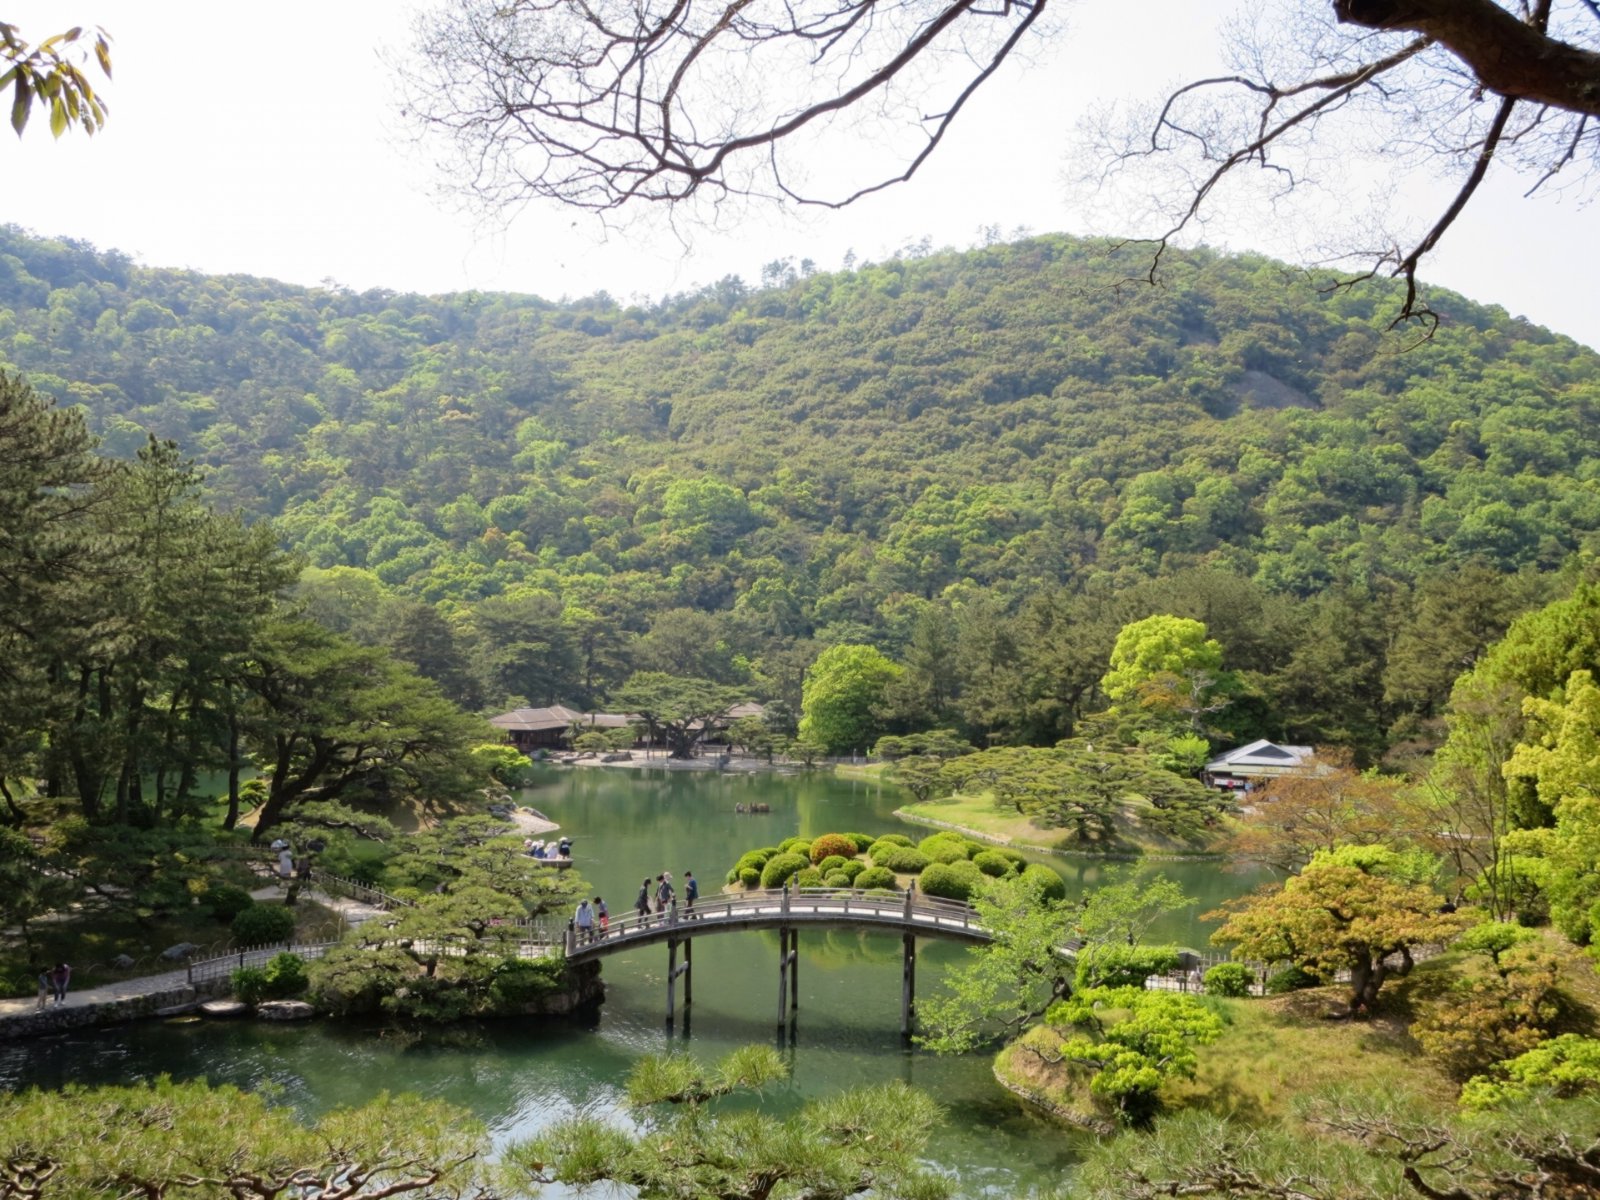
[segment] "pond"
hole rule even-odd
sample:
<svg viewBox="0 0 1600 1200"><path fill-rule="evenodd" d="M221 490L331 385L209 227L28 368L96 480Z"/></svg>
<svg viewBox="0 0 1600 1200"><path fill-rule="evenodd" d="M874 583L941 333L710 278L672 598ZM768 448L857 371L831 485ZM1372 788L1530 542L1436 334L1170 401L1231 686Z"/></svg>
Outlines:
<svg viewBox="0 0 1600 1200"><path fill-rule="evenodd" d="M592 1018L533 1029L495 1022L420 1045L350 1027L151 1023L0 1047L0 1087L131 1081L167 1074L256 1088L269 1083L307 1113L364 1101L382 1091L410 1091L450 1100L478 1112L501 1141L521 1137L579 1109L610 1112L618 1106L621 1082L639 1055L676 1046L709 1060L743 1043L764 1042L783 1048L793 1077L761 1101L776 1112L843 1087L899 1079L928 1090L951 1114L929 1145L933 1162L960 1175L963 1196L1018 1196L1058 1180L1080 1153L1079 1140L1033 1114L993 1081L988 1053L943 1059L906 1047L899 1034L900 942L898 935L801 931L798 1011L792 1028L777 1029L778 934L769 931L722 934L695 942L693 1003L670 1029L665 1022L666 947L645 948L603 960L608 999ZM794 835L840 831L921 833L891 816L904 795L892 787L816 773L791 774L582 768L544 771L520 799L544 812L574 838L575 867L616 914L629 910L642 878L670 869L680 885L685 871L694 870L704 893L715 892L740 852ZM1140 868L1174 878L1198 901L1157 936L1202 945L1207 932L1196 916L1256 882L1214 863L1174 862ZM968 953L955 943L919 943L918 993L936 988L941 968ZM1075 890L1090 888L1107 876L1102 864L1048 857ZM735 805L770 804L768 814L736 814Z"/></svg>

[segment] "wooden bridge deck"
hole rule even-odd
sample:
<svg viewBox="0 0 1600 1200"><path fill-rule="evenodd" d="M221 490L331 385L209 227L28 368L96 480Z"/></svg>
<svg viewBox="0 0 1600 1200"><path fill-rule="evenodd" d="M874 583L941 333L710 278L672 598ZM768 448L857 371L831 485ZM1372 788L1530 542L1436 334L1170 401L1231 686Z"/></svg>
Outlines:
<svg viewBox="0 0 1600 1200"><path fill-rule="evenodd" d="M681 941L715 933L755 929L793 929L806 927L853 928L979 943L992 940L992 935L978 921L971 905L908 892L899 894L821 888L769 890L702 898L691 909L676 904L667 914L629 915L612 919L604 937L596 927L587 938L577 928L569 929L565 950L569 961L581 962L652 944Z"/></svg>

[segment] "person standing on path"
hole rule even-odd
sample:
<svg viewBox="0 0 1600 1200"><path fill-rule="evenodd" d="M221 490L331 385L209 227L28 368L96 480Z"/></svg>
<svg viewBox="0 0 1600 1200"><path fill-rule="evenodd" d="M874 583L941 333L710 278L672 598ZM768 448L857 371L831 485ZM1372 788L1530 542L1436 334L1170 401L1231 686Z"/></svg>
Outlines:
<svg viewBox="0 0 1600 1200"><path fill-rule="evenodd" d="M41 1010L45 1007L53 990L52 981L52 971L47 968L40 971L37 979L38 985L37 1008Z"/></svg>
<svg viewBox="0 0 1600 1200"><path fill-rule="evenodd" d="M650 912L651 879L647 876L642 882L635 904L635 909L642 923L647 925Z"/></svg>
<svg viewBox="0 0 1600 1200"><path fill-rule="evenodd" d="M698 897L698 884L693 875L692 871L685 871L685 898L687 915L692 916L695 903Z"/></svg>
<svg viewBox="0 0 1600 1200"><path fill-rule="evenodd" d="M64 1003L71 975L71 966L64 962L59 962L50 974L53 995L56 1004Z"/></svg>
<svg viewBox="0 0 1600 1200"><path fill-rule="evenodd" d="M577 933L577 940L579 944L585 944L593 940L593 927L594 915L588 898L583 898L577 907L575 921Z"/></svg>
<svg viewBox="0 0 1600 1200"><path fill-rule="evenodd" d="M607 936L609 925L609 914L608 909L602 897L597 895L594 899L594 905L599 931L599 937L603 939Z"/></svg>

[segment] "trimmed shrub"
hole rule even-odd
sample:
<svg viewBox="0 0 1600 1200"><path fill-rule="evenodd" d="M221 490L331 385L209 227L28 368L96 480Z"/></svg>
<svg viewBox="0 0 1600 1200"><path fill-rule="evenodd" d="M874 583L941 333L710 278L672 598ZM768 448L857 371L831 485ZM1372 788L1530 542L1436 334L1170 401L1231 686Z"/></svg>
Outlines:
<svg viewBox="0 0 1600 1200"><path fill-rule="evenodd" d="M995 846L986 848L986 852L998 854L1017 866L1019 870L1023 869L1029 864L1026 856L1019 852L1008 848Z"/></svg>
<svg viewBox="0 0 1600 1200"><path fill-rule="evenodd" d="M973 864L985 875L998 878L1011 874L1016 868L1012 861L991 850L983 850L972 859Z"/></svg>
<svg viewBox="0 0 1600 1200"><path fill-rule="evenodd" d="M1167 973L1177 967L1180 960L1178 947L1112 944L1095 947L1092 954L1079 956L1074 985L1079 990L1095 987L1141 987L1148 976Z"/></svg>
<svg viewBox="0 0 1600 1200"><path fill-rule="evenodd" d="M274 999L288 998L304 992L309 984L304 960L298 955L285 952L275 955L263 968L263 979L266 995Z"/></svg>
<svg viewBox="0 0 1600 1200"><path fill-rule="evenodd" d="M254 1006L265 998L265 971L259 967L242 967L233 971L231 977L231 985L233 996L243 1003Z"/></svg>
<svg viewBox="0 0 1600 1200"><path fill-rule="evenodd" d="M1041 863L1034 863L1026 866L1022 871L1021 878L1039 889L1046 900L1053 901L1065 900L1067 893L1066 881L1051 868Z"/></svg>
<svg viewBox="0 0 1600 1200"><path fill-rule="evenodd" d="M810 867L808 860L799 854L791 853L781 853L771 859L762 870L760 877L760 885L764 888L773 888L780 887L795 874Z"/></svg>
<svg viewBox="0 0 1600 1200"><path fill-rule="evenodd" d="M809 856L811 843L809 839L797 836L786 840L779 845L780 853L797 853Z"/></svg>
<svg viewBox="0 0 1600 1200"><path fill-rule="evenodd" d="M252 905L241 912L231 921L230 934L235 944L242 946L257 946L285 942L292 936L295 926L295 913L282 904L258 904Z"/></svg>
<svg viewBox="0 0 1600 1200"><path fill-rule="evenodd" d="M1226 997L1242 997L1250 994L1250 987L1254 980L1254 972L1242 962L1224 962L1210 968L1202 975L1205 994Z"/></svg>
<svg viewBox="0 0 1600 1200"><path fill-rule="evenodd" d="M738 882L747 888L755 888L761 885L762 872L753 867L740 869Z"/></svg>
<svg viewBox="0 0 1600 1200"><path fill-rule="evenodd" d="M815 864L825 876L830 873L841 869L844 863L853 860L840 855L830 855Z"/></svg>
<svg viewBox="0 0 1600 1200"><path fill-rule="evenodd" d="M824 874L822 883L829 887L846 888L851 886L852 881L850 876L838 870Z"/></svg>
<svg viewBox="0 0 1600 1200"><path fill-rule="evenodd" d="M815 888L823 885L823 878L821 872L814 867L809 866L800 870L792 877L795 886L802 888Z"/></svg>
<svg viewBox="0 0 1600 1200"><path fill-rule="evenodd" d="M893 872L880 866L870 866L861 871L854 880L855 887L865 890L882 889L897 890L897 881Z"/></svg>
<svg viewBox="0 0 1600 1200"><path fill-rule="evenodd" d="M941 833L923 839L916 848L928 857L931 861L939 863L951 863L971 858L968 847L973 844L955 834Z"/></svg>
<svg viewBox="0 0 1600 1200"><path fill-rule="evenodd" d="M205 895L205 901L213 918L222 923L231 923L236 916L256 903L248 891L238 886L227 884L218 884L208 889Z"/></svg>
<svg viewBox="0 0 1600 1200"><path fill-rule="evenodd" d="M846 834L828 833L815 838L810 844L809 855L815 865L830 857L853 858L857 852L854 840Z"/></svg>
<svg viewBox="0 0 1600 1200"><path fill-rule="evenodd" d="M856 832L844 834L855 843L857 853L866 852L877 839L870 835Z"/></svg>
<svg viewBox="0 0 1600 1200"><path fill-rule="evenodd" d="M919 889L927 895L955 900L968 901L982 887L985 878L981 871L969 861L963 859L956 863L932 863L920 874Z"/></svg>
<svg viewBox="0 0 1600 1200"><path fill-rule="evenodd" d="M874 866L879 866L898 873L918 873L930 864L930 860L920 851L912 847L891 846L883 847L881 853L874 853L872 857ZM875 851L881 847L875 846Z"/></svg>
<svg viewBox="0 0 1600 1200"><path fill-rule="evenodd" d="M883 835L876 839L877 842L885 842L907 847L911 847L915 845L912 839L907 835L896 833Z"/></svg>
<svg viewBox="0 0 1600 1200"><path fill-rule="evenodd" d="M844 862L838 869L852 881L869 868L867 863L853 858Z"/></svg>
<svg viewBox="0 0 1600 1200"><path fill-rule="evenodd" d="M1299 966L1292 966L1273 974L1266 980L1265 989L1268 995L1277 995L1299 990L1320 986L1321 980Z"/></svg>

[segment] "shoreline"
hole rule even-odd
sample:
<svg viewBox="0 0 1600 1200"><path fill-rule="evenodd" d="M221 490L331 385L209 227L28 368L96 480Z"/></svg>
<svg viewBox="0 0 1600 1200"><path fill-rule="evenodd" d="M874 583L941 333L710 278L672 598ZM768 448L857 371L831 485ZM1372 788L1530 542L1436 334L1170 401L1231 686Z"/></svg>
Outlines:
<svg viewBox="0 0 1600 1200"><path fill-rule="evenodd" d="M944 821L901 808L891 813L896 819L924 827L953 831L976 840L1020 851L1030 851L1063 857L1102 861L1154 862L1163 861L1190 862L1225 861L1226 856L1215 852L1197 852L1190 854L1166 852L1098 852L1041 845L990 833L957 823Z"/></svg>

